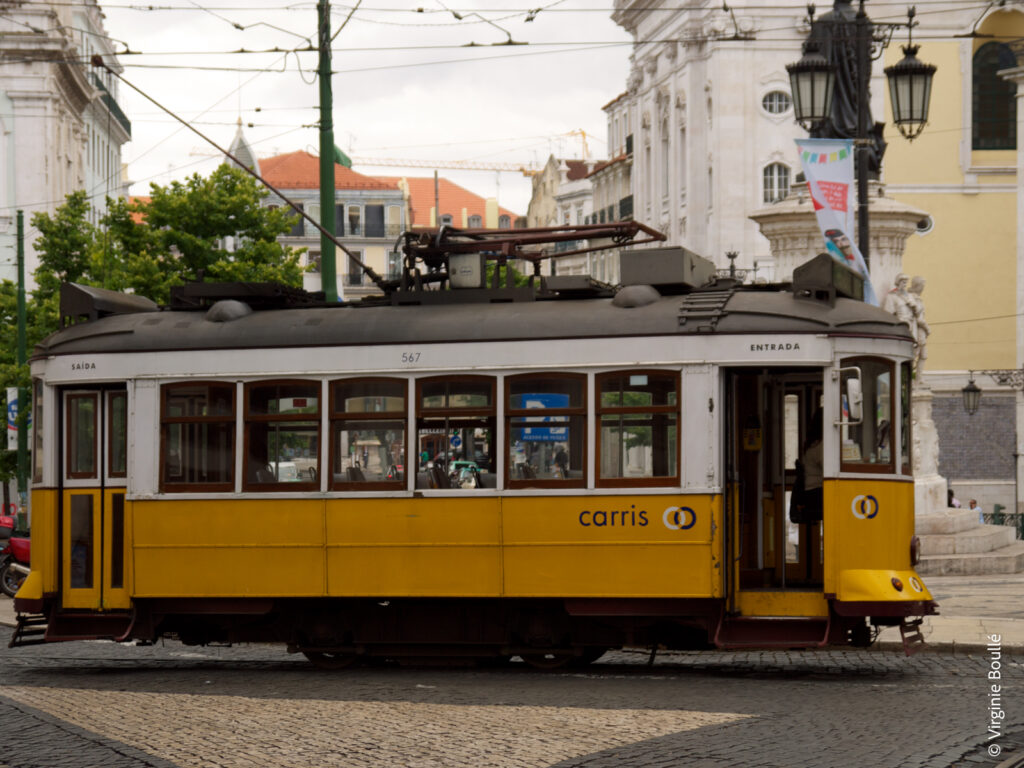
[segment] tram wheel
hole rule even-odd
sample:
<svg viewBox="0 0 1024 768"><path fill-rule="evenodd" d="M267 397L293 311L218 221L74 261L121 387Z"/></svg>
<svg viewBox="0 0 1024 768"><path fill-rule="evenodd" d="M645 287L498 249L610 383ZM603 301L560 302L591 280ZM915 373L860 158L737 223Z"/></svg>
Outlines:
<svg viewBox="0 0 1024 768"><path fill-rule="evenodd" d="M580 656L573 658L570 663L574 667L585 667L595 662L603 656L609 649L601 646L591 646L584 649Z"/></svg>
<svg viewBox="0 0 1024 768"><path fill-rule="evenodd" d="M521 658L527 665L537 669L549 670L562 668L572 662L576 657L571 654L563 653L537 653L535 654L521 654Z"/></svg>
<svg viewBox="0 0 1024 768"><path fill-rule="evenodd" d="M348 668L354 665L358 660L358 656L351 653L343 653L323 652L303 651L303 655L315 666L321 669L330 670L338 670Z"/></svg>

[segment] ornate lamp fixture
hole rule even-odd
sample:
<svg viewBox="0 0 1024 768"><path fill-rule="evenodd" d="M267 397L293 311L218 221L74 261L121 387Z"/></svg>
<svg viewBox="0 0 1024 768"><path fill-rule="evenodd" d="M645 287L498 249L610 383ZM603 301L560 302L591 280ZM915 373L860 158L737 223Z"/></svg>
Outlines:
<svg viewBox="0 0 1024 768"><path fill-rule="evenodd" d="M975 382L973 376L973 371L969 372L970 379L967 385L962 388L963 404L967 413L972 416L979 408L982 391Z"/></svg>
<svg viewBox="0 0 1024 768"><path fill-rule="evenodd" d="M905 55L900 62L884 70L889 83L890 95L894 121L901 134L911 141L919 135L927 122L932 83L936 67L922 62L915 57L920 47L912 44L912 31L915 11L912 7L908 13L908 45L901 47Z"/></svg>

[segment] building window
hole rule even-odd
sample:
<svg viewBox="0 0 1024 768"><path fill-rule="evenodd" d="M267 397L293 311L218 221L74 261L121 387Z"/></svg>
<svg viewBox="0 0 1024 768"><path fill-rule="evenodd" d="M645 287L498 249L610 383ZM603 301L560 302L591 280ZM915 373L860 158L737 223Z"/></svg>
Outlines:
<svg viewBox="0 0 1024 768"><path fill-rule="evenodd" d="M443 214L440 218L440 224L443 226L453 226L453 218L451 214Z"/></svg>
<svg viewBox="0 0 1024 768"><path fill-rule="evenodd" d="M663 201L668 199L670 191L671 159L671 151L669 135L669 120L666 118L662 120L661 129L661 172L662 178L661 189Z"/></svg>
<svg viewBox="0 0 1024 768"><path fill-rule="evenodd" d="M384 205L368 205L365 206L365 236L370 237L385 237Z"/></svg>
<svg viewBox="0 0 1024 768"><path fill-rule="evenodd" d="M321 384L314 381L254 382L246 385L245 434L246 458L245 489L255 490L282 491L319 488L320 402Z"/></svg>
<svg viewBox="0 0 1024 768"><path fill-rule="evenodd" d="M403 259L403 253L396 251L388 251L388 279L393 280L397 279L401 276Z"/></svg>
<svg viewBox="0 0 1024 768"><path fill-rule="evenodd" d="M235 388L233 384L190 382L181 384L170 384L162 386L161 425L161 490L166 492L215 491L232 491L234 474Z"/></svg>
<svg viewBox="0 0 1024 768"><path fill-rule="evenodd" d="M483 227L483 221L481 215L470 215L468 221L468 227L472 229L478 229Z"/></svg>
<svg viewBox="0 0 1024 768"><path fill-rule="evenodd" d="M586 376L573 374L553 375L528 374L506 378L506 416L508 448L506 463L510 487L586 487Z"/></svg>
<svg viewBox="0 0 1024 768"><path fill-rule="evenodd" d="M498 223L499 229L511 229L511 220L510 216L506 215L500 215Z"/></svg>
<svg viewBox="0 0 1024 768"><path fill-rule="evenodd" d="M348 213L348 235L357 236L361 234L360 219L361 213L359 205L349 205L347 209Z"/></svg>
<svg viewBox="0 0 1024 768"><path fill-rule="evenodd" d="M495 488L495 379L483 376L464 376L455 378L444 377L422 379L417 382L417 450L422 473L417 479L417 487L446 488Z"/></svg>
<svg viewBox="0 0 1024 768"><path fill-rule="evenodd" d="M297 237L301 237L304 233L305 229L305 219L296 212L295 216L289 235ZM303 210L303 204L299 203L297 205L300 211Z"/></svg>
<svg viewBox="0 0 1024 768"><path fill-rule="evenodd" d="M678 428L679 376L675 373L660 371L631 371L602 374L597 377L598 463L598 486L647 485L675 485L678 481Z"/></svg>
<svg viewBox="0 0 1024 768"><path fill-rule="evenodd" d="M396 237L400 234L402 229L401 218L401 206L395 205L387 206L386 237Z"/></svg>
<svg viewBox="0 0 1024 768"><path fill-rule="evenodd" d="M989 42L979 47L973 58L972 93L972 149L983 150L1016 149L1016 84L1000 77L997 71L1017 67L1016 58L1009 45L997 42Z"/></svg>
<svg viewBox="0 0 1024 768"><path fill-rule="evenodd" d="M783 200L788 195L790 183L790 168L783 163L772 163L765 167L763 173L763 200L766 204Z"/></svg>
<svg viewBox="0 0 1024 768"><path fill-rule="evenodd" d="M401 489L405 487L404 474L406 465L407 381L402 379L370 378L336 381L331 383L331 448L332 488L359 490Z"/></svg>
<svg viewBox="0 0 1024 768"><path fill-rule="evenodd" d="M321 253L318 251L309 251L307 254L307 264L309 268L308 271L311 273L319 274L321 270Z"/></svg>
<svg viewBox="0 0 1024 768"><path fill-rule="evenodd" d="M355 259L351 258L342 251L342 257L347 264L346 281L346 285L353 286L361 286L363 283L363 270L359 262L361 262L363 257L363 252L350 249Z"/></svg>
<svg viewBox="0 0 1024 768"><path fill-rule="evenodd" d="M780 90L776 90L765 94L762 100L762 106L764 110L770 114L776 115L785 113L791 106L791 101L790 96L785 92Z"/></svg>

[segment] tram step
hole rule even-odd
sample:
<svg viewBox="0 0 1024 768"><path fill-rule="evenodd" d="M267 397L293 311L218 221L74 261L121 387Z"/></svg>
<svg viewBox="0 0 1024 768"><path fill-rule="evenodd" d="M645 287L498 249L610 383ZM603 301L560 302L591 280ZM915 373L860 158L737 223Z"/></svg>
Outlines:
<svg viewBox="0 0 1024 768"><path fill-rule="evenodd" d="M10 648L42 644L46 642L45 637L48 621L47 617L43 615L34 615L20 614L17 619L17 624L9 642Z"/></svg>
<svg viewBox="0 0 1024 768"><path fill-rule="evenodd" d="M724 619L715 637L715 645L721 648L752 648L779 647L792 648L821 646L825 644L831 627L830 621L826 618L762 617L751 618L739 617Z"/></svg>
<svg viewBox="0 0 1024 768"><path fill-rule="evenodd" d="M925 641L921 629L923 619L920 618L913 621L905 621L899 626L905 655L910 656L925 648Z"/></svg>

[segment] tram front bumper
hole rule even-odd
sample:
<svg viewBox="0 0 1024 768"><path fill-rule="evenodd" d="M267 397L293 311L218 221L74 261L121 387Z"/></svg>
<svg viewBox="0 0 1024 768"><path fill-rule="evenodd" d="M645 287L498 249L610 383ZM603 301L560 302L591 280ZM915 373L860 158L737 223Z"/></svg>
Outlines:
<svg viewBox="0 0 1024 768"><path fill-rule="evenodd" d="M863 616L896 617L933 615L938 613L938 606L929 590L913 570L878 570L857 569L840 571L839 584L833 602L834 611L841 616Z"/></svg>

